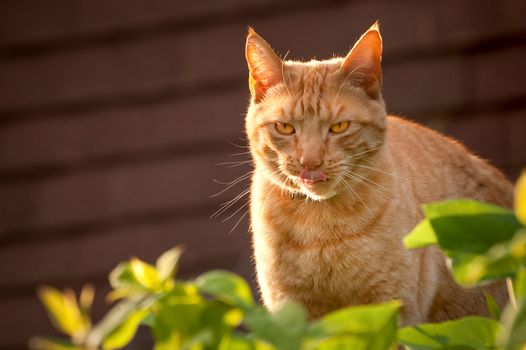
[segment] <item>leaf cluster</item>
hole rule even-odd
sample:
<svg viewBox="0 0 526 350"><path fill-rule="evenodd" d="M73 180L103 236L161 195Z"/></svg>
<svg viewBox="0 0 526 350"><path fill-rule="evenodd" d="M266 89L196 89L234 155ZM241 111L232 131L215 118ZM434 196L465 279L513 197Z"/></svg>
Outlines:
<svg viewBox="0 0 526 350"><path fill-rule="evenodd" d="M54 326L69 337L65 339L37 337L30 339L30 348L37 350L72 350L119 349L128 345L140 327L149 327L157 350L179 349L196 350L334 350L357 349L378 350L404 348L418 350L455 350L482 349L525 350L526 345L526 173L520 179L516 187L515 211L484 203L463 199L424 205L425 219L405 237L404 244L411 249L419 249L431 245L438 245L451 262L453 276L459 284L469 287L504 278L508 281L510 301L506 309L501 310L491 295L487 295L487 306L492 318L470 317L436 324L431 323L399 328L400 301L395 300L381 304L350 307L335 311L318 320L310 321L304 308L293 301L283 303L278 311L271 313L256 303L247 282L239 276L227 271L214 271L206 273L193 280L181 281L175 278L182 249L177 247L166 252L153 265L136 258L120 264L110 273L109 278L113 291L109 293L108 300L116 303L104 318L95 324L91 321L90 313L94 292L90 285L82 289L78 300L72 290L59 291L51 287L40 287L38 294Z"/></svg>

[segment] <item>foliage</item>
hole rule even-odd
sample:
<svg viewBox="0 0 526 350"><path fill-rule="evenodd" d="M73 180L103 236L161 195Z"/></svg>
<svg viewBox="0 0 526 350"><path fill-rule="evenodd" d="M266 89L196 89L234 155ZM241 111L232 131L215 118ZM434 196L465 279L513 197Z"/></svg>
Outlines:
<svg viewBox="0 0 526 350"><path fill-rule="evenodd" d="M181 249L176 247L163 254L153 266L135 257L120 264L110 273L109 280L113 289L107 299L116 303L106 316L96 324L91 323L90 310L93 299L93 287L84 287L78 301L71 289L61 292L51 287L40 288L38 294L54 326L70 338L66 339L36 337L30 340L30 349L48 350L117 349L127 346L140 326L151 328L156 350L180 349L197 350L217 349L224 350L270 350L274 349L297 350L367 349L372 350L395 349L399 346L416 350L491 349L526 350L526 174L521 177L516 188L515 212L492 205L464 199L429 204L424 206L425 219L404 239L407 248L421 248L436 243L450 260L453 275L459 284L471 286L507 277L511 301L505 310L501 310L493 298L487 295L487 306L492 318L472 317L435 324L421 324L399 329L398 321L401 302L396 300L382 304L350 307L333 312L316 321L309 321L303 306L291 301L284 303L278 311L270 313L256 303L248 285L241 277L227 271L214 271L206 273L191 281L175 280Z"/></svg>

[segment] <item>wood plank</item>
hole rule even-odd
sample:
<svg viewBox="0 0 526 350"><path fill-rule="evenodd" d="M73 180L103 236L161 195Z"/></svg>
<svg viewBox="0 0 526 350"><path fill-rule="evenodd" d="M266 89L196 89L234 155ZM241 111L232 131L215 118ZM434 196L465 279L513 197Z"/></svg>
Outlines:
<svg viewBox="0 0 526 350"><path fill-rule="evenodd" d="M209 28L180 35L173 34L120 45L67 52L62 52L10 62L0 62L0 90L4 96L0 103L0 108L5 110L30 105L36 105L58 101L70 101L86 98L100 98L117 94L145 92L169 86L182 86L190 84L204 84L207 80L228 78L234 76L246 76L246 64L244 60L243 49L247 23L240 23L214 28ZM380 2L355 2L339 7L255 20L252 24L282 53L292 50L289 58L331 57L335 51L344 54L362 32L377 19L384 20L385 43L387 52L410 48L428 43L416 34L423 19L431 19L431 15L415 0L402 5ZM415 6L422 7L422 11L415 11ZM349 18L357 18L349 23ZM323 33L317 28L324 28Z"/></svg>
<svg viewBox="0 0 526 350"><path fill-rule="evenodd" d="M241 274L248 280L253 279L253 271L249 256L248 235L241 229L230 235L219 229L217 224L204 218L183 223L174 223L109 232L99 237L94 237L78 240L74 239L41 245L18 247L14 250L2 251L0 259L9 265L19 267L8 272L9 288L18 283L28 284L32 290L36 290L37 284L50 283L59 288L71 286L79 290L78 281L89 282L89 278L82 278L87 274L98 274L106 276L117 263L133 255L152 263L159 254L175 244L184 243L186 247L178 275L182 279L187 279L213 269L227 269ZM24 294L0 300L0 307L3 316L0 321L2 332L0 339L0 348L23 348L30 336L39 335L59 335L52 328L36 296ZM107 283L96 283L96 296L93 319L98 321L108 308L104 301L104 297L109 290ZM7 284L1 283L0 291ZM22 260L19 254L25 254Z"/></svg>
<svg viewBox="0 0 526 350"><path fill-rule="evenodd" d="M422 111L427 111L435 109L447 110L449 108L471 102L472 97L466 86L469 79L466 69L469 60L462 56L455 56L446 58L430 59L415 62L411 61L388 65L383 71L383 90L388 112L393 114L407 116L417 119Z"/></svg>
<svg viewBox="0 0 526 350"><path fill-rule="evenodd" d="M159 161L139 163L132 165L104 168L88 172L75 173L46 180L26 183L0 185L0 211L1 215L0 226L0 236L15 234L19 231L39 229L64 225L81 224L96 220L109 220L123 216L128 217L146 212L172 210L176 208L211 206L219 201L232 198L243 186L238 185L228 192L217 198L209 198L212 194L216 193L225 187L212 182L214 179L229 181L247 172L248 167L228 168L216 164L225 161L236 160L241 157L229 157L227 152L239 152L238 148L226 144L230 147L213 153L194 154L174 159L167 158Z"/></svg>
<svg viewBox="0 0 526 350"><path fill-rule="evenodd" d="M0 5L0 32L4 35L0 36L0 46L19 44L30 44L68 39L72 37L80 37L98 35L102 33L115 33L141 29L146 30L151 27L156 27L162 24L175 26L178 22L186 21L190 18L208 17L212 14L217 16L240 9L244 10L281 3L275 0L261 0L251 1L249 7L245 1L237 0L230 0L216 1L211 0L189 1L181 1L159 0L155 1L141 0L118 0L98 1L82 0L78 1L58 0L51 0L44 3L38 0L28 1L5 0Z"/></svg>
<svg viewBox="0 0 526 350"><path fill-rule="evenodd" d="M0 291L7 288L11 290L16 287L28 287L44 283L53 283L57 285L68 285L68 281L76 280L83 276L106 276L119 262L135 256L147 261L152 261L164 251L180 243L186 247L181 262L184 271L204 271L215 268L238 269L244 265L251 265L248 258L249 244L248 225L246 220L236 228L235 232L227 234L234 225L234 221L222 224L216 220L209 219L205 212L201 217L138 225L99 232L85 236L76 236L76 232L71 232L69 237L32 244L14 245L0 248L0 271L5 278L0 281Z"/></svg>
<svg viewBox="0 0 526 350"><path fill-rule="evenodd" d="M514 36L522 32L526 29L526 21L524 21L526 14L526 4L521 1L466 0L461 2L453 0L448 0L432 3L436 24L437 42L441 43L460 42L470 42L475 43L484 38L502 38L510 35Z"/></svg>
<svg viewBox="0 0 526 350"><path fill-rule="evenodd" d="M12 125L0 130L0 169L63 163L80 159L117 154L125 154L193 142L208 141L212 139L226 139L233 135L242 135L243 115L248 97L247 90L243 87L232 91L188 99L139 107L89 113L69 119L44 120ZM517 64L526 58L526 50L522 48L511 48L507 50L473 56L473 61L461 56L415 62L400 62L386 67L384 71L384 95L390 112L417 118L419 112L435 109L445 110L458 106L523 95L524 65ZM186 132L195 125L199 125L199 132ZM507 81L495 85L498 79ZM509 70L504 74L503 69Z"/></svg>
<svg viewBox="0 0 526 350"><path fill-rule="evenodd" d="M8 116L9 110L31 106L137 93L151 94L168 87L206 84L210 80L247 76L242 52L246 24L240 23L216 28L209 28L180 35L167 35L110 47L58 53L0 64L0 90L3 95L0 107ZM389 70L389 55L404 52L410 53L414 50L434 50L438 44L455 49L455 42L442 43L437 28L436 20L430 8L423 3L410 1L403 4L376 2L354 2L341 7L332 7L318 11L303 12L269 19L257 19L252 23L281 53L291 51L289 58L329 57L335 52L343 54L365 28L376 19L381 19L383 29L386 55L385 66ZM462 44L458 48L469 47L465 40L457 39ZM408 79L418 74L418 67L413 74ZM357 18L350 24L348 18ZM212 51L214 59L209 59Z"/></svg>
<svg viewBox="0 0 526 350"><path fill-rule="evenodd" d="M511 162L510 136L511 131L509 125L515 113L484 114L474 115L470 118L464 118L460 120L447 119L444 121L446 134L462 141L469 149L474 150L481 157L488 160L493 164L502 168Z"/></svg>
<svg viewBox="0 0 526 350"><path fill-rule="evenodd" d="M51 324L46 315L44 310L35 296L33 297L26 297L14 299L0 300L0 306L4 317L0 318L0 326L2 330L0 340L0 348L7 349L27 349L27 343L30 337L37 335L58 335L51 326Z"/></svg>
<svg viewBox="0 0 526 350"><path fill-rule="evenodd" d="M0 326L2 330L0 341L0 349L11 350L28 349L28 341L31 337L38 336L55 336L63 339L67 338L54 329L49 321L43 308L38 301L35 295L31 297L21 297L14 299L4 300L0 300L0 305L3 317L0 321ZM92 319L96 321L99 320L109 307L103 299L109 289L105 286L103 287L97 286L96 295L94 306ZM149 332L144 332L144 330L135 335L131 345L141 349L151 347L151 336Z"/></svg>
<svg viewBox="0 0 526 350"><path fill-rule="evenodd" d="M483 53L474 58L473 67L473 84L475 100L482 102L498 98L503 99L508 99L516 97L524 98L526 91L525 87L526 75L526 46L520 46L494 52Z"/></svg>
<svg viewBox="0 0 526 350"><path fill-rule="evenodd" d="M246 28L229 26L229 27L180 36L175 35L122 45L115 45L108 48L95 48L90 50L59 53L28 59L0 63L0 90L4 95L0 103L0 108L7 109L18 106L35 105L59 101L72 101L84 98L101 98L118 94L135 94L198 82L203 83L209 79L227 78L244 69L243 56L231 49L234 44L238 50L243 47L243 38ZM205 52L210 51L223 53L211 61ZM232 37L232 45L219 38ZM204 41L207 36L211 36L209 42ZM22 89L24 96L20 96Z"/></svg>
<svg viewBox="0 0 526 350"><path fill-rule="evenodd" d="M0 173L25 168L43 166L51 164L58 165L78 161L87 161L96 157L138 153L176 147L180 145L201 143L224 142L230 138L234 143L243 133L244 122L243 118L249 94L246 88L235 91L219 92L213 95L137 107L128 107L97 112L90 112L75 116L53 119L35 120L24 123L10 125L0 129Z"/></svg>

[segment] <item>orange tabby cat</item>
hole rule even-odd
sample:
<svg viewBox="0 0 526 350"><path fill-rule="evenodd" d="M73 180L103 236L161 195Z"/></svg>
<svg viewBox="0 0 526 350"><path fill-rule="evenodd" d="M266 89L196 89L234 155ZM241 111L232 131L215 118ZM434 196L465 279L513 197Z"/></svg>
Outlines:
<svg viewBox="0 0 526 350"><path fill-rule="evenodd" d="M414 250L406 250L401 240L423 217L421 207L423 203L451 198L468 197L505 206L512 205L512 186L499 171L467 151L461 144L425 127L387 114L381 92L381 66L382 40L376 23L358 41L345 58L305 62L282 61L255 31L249 30L246 45L246 53L250 74L251 103L246 118L246 129L255 166L251 190L251 222L258 280L265 305L272 311L284 300L293 299L303 304L313 319L340 307L399 299L403 300L402 324L451 319L470 314L487 314L484 293L490 291L501 306L507 301L504 283L494 283L483 288L463 289L454 282L441 253L436 247Z"/></svg>

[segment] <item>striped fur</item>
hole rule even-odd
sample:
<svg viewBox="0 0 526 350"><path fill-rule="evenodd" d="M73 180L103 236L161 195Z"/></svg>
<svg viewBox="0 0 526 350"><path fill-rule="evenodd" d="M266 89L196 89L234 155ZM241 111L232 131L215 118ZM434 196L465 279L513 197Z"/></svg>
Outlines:
<svg viewBox="0 0 526 350"><path fill-rule="evenodd" d="M510 207L512 203L512 186L500 172L464 148L460 143L424 127L397 117L388 116L381 95L381 38L376 24L363 35L346 58L305 62L281 61L264 40L251 29L247 39L247 60L249 64L252 98L246 118L246 129L255 166L251 190L251 225L258 280L264 304L272 311L284 300L293 299L305 305L313 319L343 306L381 302L395 298L403 300L402 324L409 324L427 321L440 321L472 314L487 315L484 292L491 292L501 306L507 302L505 286L501 282L478 288L463 289L454 282L441 253L435 247L407 251L401 240L422 218L421 204L428 202L461 197L472 198ZM327 175L328 181L308 186L299 180L302 157L310 157L320 162L320 169ZM276 122L292 124L296 130L293 135L282 135L273 128ZM330 125L342 121L351 121L349 129L340 134L328 133Z"/></svg>

